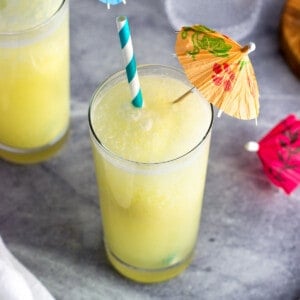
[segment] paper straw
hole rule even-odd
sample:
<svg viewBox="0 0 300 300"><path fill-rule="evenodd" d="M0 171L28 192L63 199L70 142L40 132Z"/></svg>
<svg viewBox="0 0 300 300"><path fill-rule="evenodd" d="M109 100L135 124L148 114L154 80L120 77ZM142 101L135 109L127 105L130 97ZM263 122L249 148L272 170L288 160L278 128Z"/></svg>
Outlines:
<svg viewBox="0 0 300 300"><path fill-rule="evenodd" d="M143 101L137 69L135 57L133 50L132 41L131 37L129 24L128 19L124 16L119 16L116 20L119 35L122 51L123 58L126 69L127 78L130 88L132 100L132 104L136 107L141 108L143 105Z"/></svg>

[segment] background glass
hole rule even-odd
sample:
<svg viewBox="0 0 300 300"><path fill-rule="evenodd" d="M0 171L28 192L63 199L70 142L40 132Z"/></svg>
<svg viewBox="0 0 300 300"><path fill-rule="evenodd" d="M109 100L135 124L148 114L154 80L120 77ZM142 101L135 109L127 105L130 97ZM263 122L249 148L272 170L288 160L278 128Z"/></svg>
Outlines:
<svg viewBox="0 0 300 300"><path fill-rule="evenodd" d="M179 30L183 26L189 26L195 24L202 24L222 33L225 34L238 41L244 38L252 32L258 21L263 3L263 0L215 0L211 1L207 0L165 0L165 9L171 24L175 30Z"/></svg>
<svg viewBox="0 0 300 300"><path fill-rule="evenodd" d="M69 124L69 5L68 0L51 0L39 1L35 0L13 1L1 0L0 5L0 157L17 163L32 163L46 159L56 152L62 145L66 137Z"/></svg>

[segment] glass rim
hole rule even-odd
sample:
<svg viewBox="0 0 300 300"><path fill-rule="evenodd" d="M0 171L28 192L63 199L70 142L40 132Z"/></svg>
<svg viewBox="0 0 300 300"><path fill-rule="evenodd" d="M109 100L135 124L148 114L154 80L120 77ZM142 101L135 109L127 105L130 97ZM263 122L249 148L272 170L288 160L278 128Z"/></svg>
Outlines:
<svg viewBox="0 0 300 300"><path fill-rule="evenodd" d="M104 145L98 137L93 127L91 118L92 112L91 112L93 104L96 100L96 97L103 87L109 83L112 80L121 76L124 76L124 80L125 78L126 70L120 70L107 77L98 84L92 96L89 104L88 113L88 117L89 129L93 139L97 144L106 154L115 159L124 163L132 164L142 166L148 167L169 164L179 160L185 158L196 151L202 144L206 139L210 132L213 125L214 119L214 112L213 105L208 102L208 104L210 107L211 116L210 120L209 125L205 133L197 144L189 150L182 154L173 158L156 162L147 162L137 161L125 158L112 151ZM155 67L160 68L171 70L185 76L184 72L177 68L170 66L159 64L146 64L142 65L137 65L138 70L151 68Z"/></svg>
<svg viewBox="0 0 300 300"><path fill-rule="evenodd" d="M28 33L36 31L40 29L48 24L52 22L52 21L58 14L67 2L69 0L61 0L61 3L53 13L45 19L40 21L39 23L33 26L26 28L27 29L8 31L0 31L0 38L3 37L10 37L20 35L28 34Z"/></svg>

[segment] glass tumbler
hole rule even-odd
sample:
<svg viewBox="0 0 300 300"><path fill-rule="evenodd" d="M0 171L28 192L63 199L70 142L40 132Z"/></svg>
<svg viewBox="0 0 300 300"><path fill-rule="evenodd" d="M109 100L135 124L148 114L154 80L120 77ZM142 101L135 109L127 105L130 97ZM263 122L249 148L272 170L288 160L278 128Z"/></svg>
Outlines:
<svg viewBox="0 0 300 300"><path fill-rule="evenodd" d="M69 125L69 16L69 5L68 0L26 0L20 1L0 0L0 157L9 161L19 163L34 163L47 159L60 149L66 139Z"/></svg>
<svg viewBox="0 0 300 300"><path fill-rule="evenodd" d="M90 103L89 114L90 137L93 150L99 194L101 215L106 251L109 260L118 272L133 280L146 283L164 281L177 275L189 265L193 256L198 234L208 158L209 154L210 136L213 119L212 107L197 91L182 103L174 104L167 102L191 87L183 72L170 67L158 65L146 65L138 68L145 105L141 109L133 107L130 102L130 95L125 73L122 71L109 77L105 82L99 85ZM173 126L185 126L185 120L181 118L185 109L190 123L190 129L181 136L176 134L181 131ZM192 131L196 132L192 143L186 138Z"/></svg>

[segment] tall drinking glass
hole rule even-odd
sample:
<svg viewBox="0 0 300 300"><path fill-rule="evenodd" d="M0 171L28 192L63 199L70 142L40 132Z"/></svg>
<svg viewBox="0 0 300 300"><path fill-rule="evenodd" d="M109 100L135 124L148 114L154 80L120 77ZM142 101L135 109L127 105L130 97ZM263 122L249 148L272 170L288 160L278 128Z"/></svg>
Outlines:
<svg viewBox="0 0 300 300"><path fill-rule="evenodd" d="M144 102L143 108L135 108L130 102L130 93L125 72L120 72L113 75L98 87L90 103L89 114L90 132L99 191L101 213L106 251L109 259L115 269L125 276L140 282L158 282L174 277L186 268L190 263L197 240L208 159L213 113L211 105L197 92L191 93L183 100L177 103L171 103L191 87L184 74L174 68L158 65L139 66L139 73Z"/></svg>
<svg viewBox="0 0 300 300"><path fill-rule="evenodd" d="M62 145L67 135L69 123L69 5L68 0L25 0L21 1L7 0L0 0L0 157L13 162L22 163L32 163L46 159L56 152Z"/></svg>
<svg viewBox="0 0 300 300"><path fill-rule="evenodd" d="M179 30L184 26L188 26L200 23L231 37L232 38L239 41L249 35L256 27L260 17L262 7L265 1L257 0L213 0L215 1L207 0L164 0L165 8L169 21L175 30Z"/></svg>

